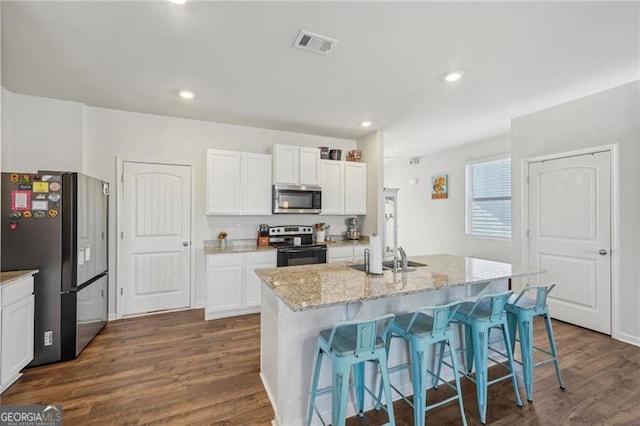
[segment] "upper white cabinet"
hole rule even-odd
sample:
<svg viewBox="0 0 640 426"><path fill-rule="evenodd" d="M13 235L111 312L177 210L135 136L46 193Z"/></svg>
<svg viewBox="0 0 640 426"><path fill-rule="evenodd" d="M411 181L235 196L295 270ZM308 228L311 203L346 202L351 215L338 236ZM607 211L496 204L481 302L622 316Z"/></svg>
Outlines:
<svg viewBox="0 0 640 426"><path fill-rule="evenodd" d="M273 146L273 178L274 184L303 185L319 185L320 181L320 171L319 167L320 157L320 150L316 148L291 146L292 145L279 145L277 144Z"/></svg>
<svg viewBox="0 0 640 426"><path fill-rule="evenodd" d="M271 215L271 175L272 159L271 155L209 149L207 153L207 214L214 215Z"/></svg>
<svg viewBox="0 0 640 426"><path fill-rule="evenodd" d="M320 163L322 195L322 210L321 214L328 215L344 214L344 163L339 161L325 160L321 160Z"/></svg>
<svg viewBox="0 0 640 426"><path fill-rule="evenodd" d="M332 161L334 160L320 160L322 196L322 215L366 214L366 194L367 190L366 169L366 163Z"/></svg>
<svg viewBox="0 0 640 426"><path fill-rule="evenodd" d="M344 208L344 214L366 214L367 194L367 178L366 163L349 162L345 162L344 179L344 191L345 195Z"/></svg>

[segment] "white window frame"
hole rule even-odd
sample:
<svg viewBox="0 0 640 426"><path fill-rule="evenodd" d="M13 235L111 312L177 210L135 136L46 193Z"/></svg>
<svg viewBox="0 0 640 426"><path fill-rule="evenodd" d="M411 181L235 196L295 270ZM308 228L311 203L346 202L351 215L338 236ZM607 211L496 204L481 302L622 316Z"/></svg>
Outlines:
<svg viewBox="0 0 640 426"><path fill-rule="evenodd" d="M472 187L473 189L472 173L471 173L473 166L479 165L481 164L495 162L508 159L511 164L511 159L510 155L501 155L499 156L479 159L467 162L465 169L465 184L466 188L465 207L465 231L466 235L476 238L504 240L511 240L513 235L513 217L512 215L510 234L508 237L496 234L495 235L475 234L472 231L472 219L473 194ZM510 202L512 199L512 193L509 198Z"/></svg>

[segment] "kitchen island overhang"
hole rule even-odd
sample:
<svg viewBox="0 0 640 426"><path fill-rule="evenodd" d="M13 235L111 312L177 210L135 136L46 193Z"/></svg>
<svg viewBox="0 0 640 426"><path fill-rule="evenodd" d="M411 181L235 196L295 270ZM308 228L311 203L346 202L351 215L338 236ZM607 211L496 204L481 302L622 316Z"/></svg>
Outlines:
<svg viewBox="0 0 640 426"><path fill-rule="evenodd" d="M261 321L261 377L274 409L276 425L304 425L317 333L347 319L367 318L387 313L399 314L413 311L423 306L442 304L457 300L463 300L481 294L506 290L510 278L539 276L543 271L481 259L440 254L410 257L411 260L428 265L405 273L385 271L383 275L369 275L351 268L346 264L328 264L264 269L255 271L263 281ZM408 352L399 345L390 353L389 366L407 361ZM403 392L412 394L409 374L394 376L394 382L400 381ZM330 417L331 397L318 400L318 407L324 418ZM330 386L330 368L326 365L320 381L320 387ZM373 368L367 368L367 385L376 387L377 375ZM365 399L365 409L373 408L372 399ZM349 404L349 417L356 414L354 406ZM443 376L452 375L449 370Z"/></svg>

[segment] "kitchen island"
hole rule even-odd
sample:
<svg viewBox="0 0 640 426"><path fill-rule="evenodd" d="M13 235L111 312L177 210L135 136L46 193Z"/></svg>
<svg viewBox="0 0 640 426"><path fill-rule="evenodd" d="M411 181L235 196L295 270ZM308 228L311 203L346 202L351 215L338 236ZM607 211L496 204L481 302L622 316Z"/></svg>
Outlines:
<svg viewBox="0 0 640 426"><path fill-rule="evenodd" d="M388 270L381 275L368 275L345 264L326 264L264 269L255 271L263 281L261 317L261 377L274 409L274 424L288 426L304 424L317 334L320 330L331 327L340 321L378 316L387 313L399 314L413 311L421 307L474 297L479 294L506 290L510 278L538 275L542 273L506 263L443 254L411 257L410 260L424 264L405 273ZM389 360L390 366L406 361L408 353L401 345L393 345ZM331 396L318 398L317 405L324 418L330 418ZM410 375L404 373L404 378L397 374L393 379L405 393L411 394ZM319 383L322 388L331 384L330 365L326 364ZM366 385L376 387L377 375L373 368L367 368ZM365 398L365 409L373 408L373 400ZM349 404L349 416L355 415L353 404ZM451 371L444 371L443 377L452 377ZM319 424L317 416L313 420Z"/></svg>

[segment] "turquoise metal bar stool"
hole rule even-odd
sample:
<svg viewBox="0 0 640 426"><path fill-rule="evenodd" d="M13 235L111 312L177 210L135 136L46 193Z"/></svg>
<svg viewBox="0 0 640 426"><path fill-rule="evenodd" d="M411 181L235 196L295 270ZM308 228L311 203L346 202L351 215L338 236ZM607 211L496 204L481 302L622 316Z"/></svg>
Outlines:
<svg viewBox="0 0 640 426"><path fill-rule="evenodd" d="M332 392L332 426L345 425L351 367L354 366L354 378L358 411L360 416L364 416L364 395L365 389L380 405L380 400L364 384L364 369L366 361L373 361L379 365L382 385L385 393L386 409L389 419L389 425L395 426L395 420L387 367L387 359L386 350L390 326L395 317L392 313L375 318L359 321L348 321L340 322L330 329L323 330L319 333L314 364L307 418L307 425L311 425L314 409L320 418L323 424L326 424L315 405L316 396ZM318 390L318 383L324 354L328 356L332 363L333 386Z"/></svg>
<svg viewBox="0 0 640 426"><path fill-rule="evenodd" d="M448 346L453 338L452 331L449 324L454 314L459 309L459 302L440 306L424 307L413 313L397 316L391 327L391 336L404 339L410 346L411 360L410 364L403 364L389 368L389 374L410 368L411 372L413 392L413 403L392 384L391 386L413 409L415 426L424 426L426 421L426 412L432 409L457 400L459 405L463 424L467 425L460 386L460 381L455 352L450 349L451 365L454 375L455 386L437 376L428 369L428 354L430 345L440 345L440 355L442 359L445 346ZM436 381L434 385L436 389L439 379L457 393L447 399L428 405L426 389L428 374ZM379 397L381 396L382 388L380 388Z"/></svg>
<svg viewBox="0 0 640 426"><path fill-rule="evenodd" d="M518 330L525 387L528 402L533 400L533 368L553 361L557 378L560 388L564 390L565 386L561 375L556 345L547 303L547 295L557 284L538 286L527 286L517 295L512 295L505 305L509 327L512 349L515 350L516 334L516 327ZM533 319L538 316L543 317L549 343L550 351L533 346ZM550 356L551 357L534 364L534 348ZM523 296L530 291L536 291L535 299Z"/></svg>
<svg viewBox="0 0 640 426"><path fill-rule="evenodd" d="M481 422L486 424L487 402L487 387L493 384L511 378L517 406L522 406L522 401L518 389L512 353L512 348L504 306L512 291L502 293L485 295L480 297L474 302L462 302L458 310L454 315L454 320L464 325L465 330L466 372L465 377L475 382L476 386L478 408ZM490 358L488 352L490 348L488 338L490 330L495 328L499 329L502 333L507 357L507 365ZM498 378L488 381L488 362L490 360L506 368L508 373ZM475 379L470 375L475 361L476 368ZM442 358L436 375L439 377Z"/></svg>

